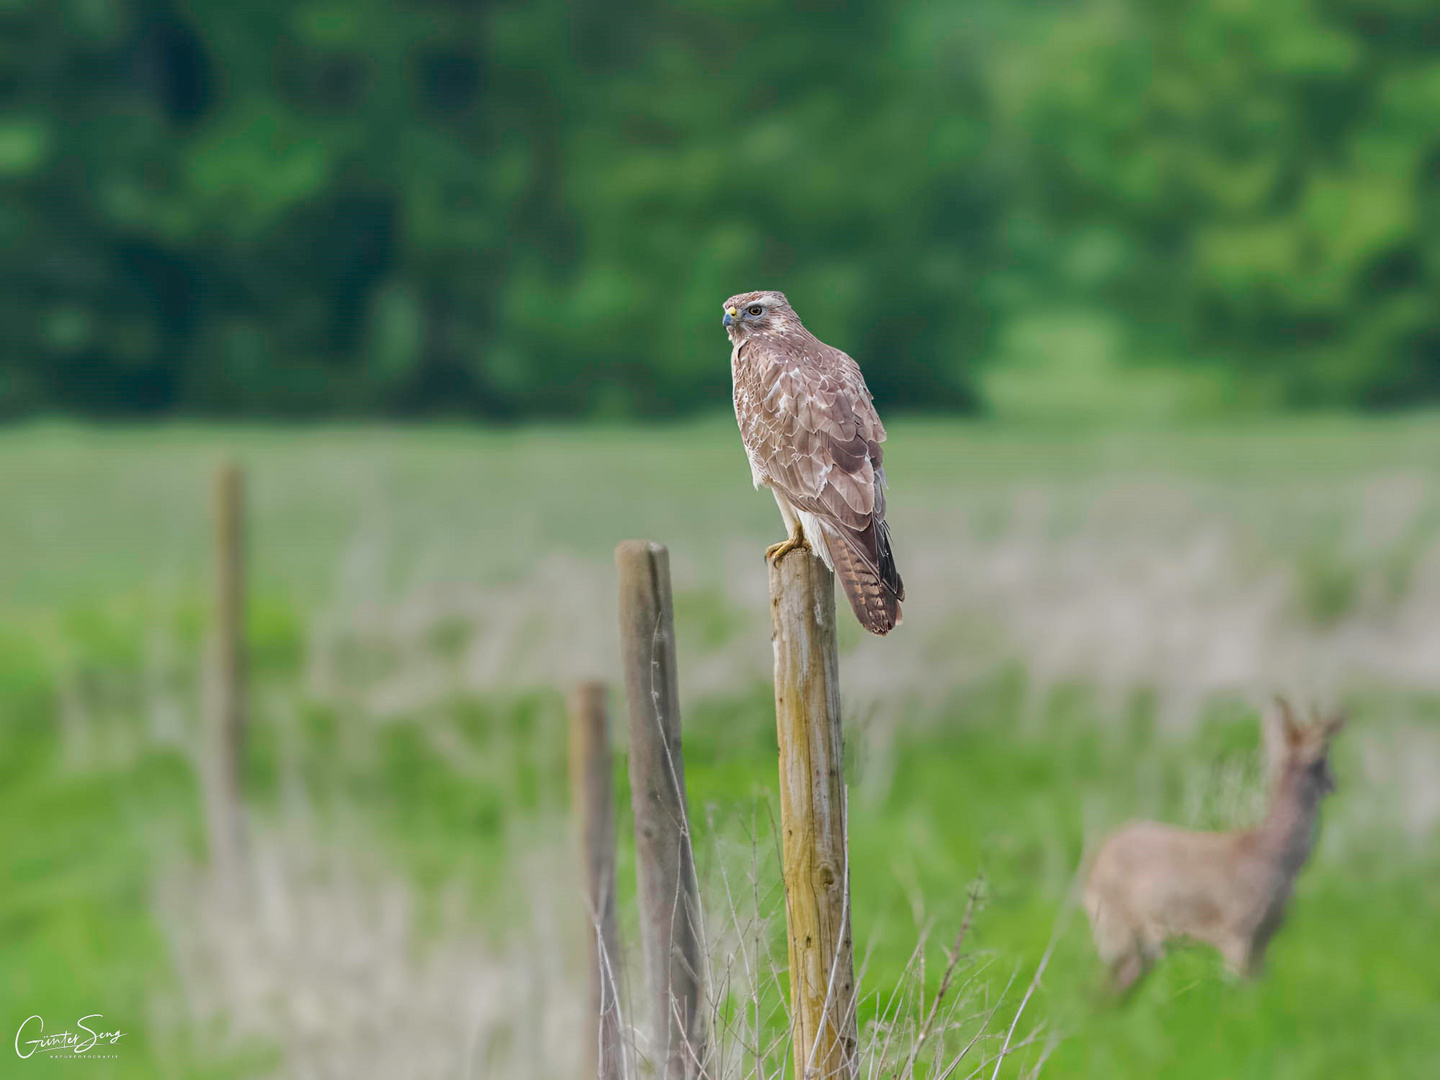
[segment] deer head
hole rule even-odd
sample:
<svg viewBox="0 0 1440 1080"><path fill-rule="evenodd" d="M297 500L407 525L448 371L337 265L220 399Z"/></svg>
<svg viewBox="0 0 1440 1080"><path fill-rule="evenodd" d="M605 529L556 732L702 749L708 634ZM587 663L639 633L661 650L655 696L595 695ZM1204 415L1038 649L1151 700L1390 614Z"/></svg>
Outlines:
<svg viewBox="0 0 1440 1080"><path fill-rule="evenodd" d="M1287 782L1301 781L1318 795L1324 795L1335 789L1335 781L1329 766L1329 751L1332 740L1344 726L1346 715L1338 710L1324 715L1317 707L1312 707L1309 722L1301 722L1289 702L1277 696L1265 716L1264 729L1268 765L1272 786Z"/></svg>

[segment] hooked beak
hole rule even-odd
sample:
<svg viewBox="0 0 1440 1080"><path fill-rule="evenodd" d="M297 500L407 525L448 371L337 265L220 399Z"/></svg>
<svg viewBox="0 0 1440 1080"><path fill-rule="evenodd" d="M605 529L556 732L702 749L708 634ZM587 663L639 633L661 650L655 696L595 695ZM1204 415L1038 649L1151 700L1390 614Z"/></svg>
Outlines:
<svg viewBox="0 0 1440 1080"><path fill-rule="evenodd" d="M723 325L728 329L734 324L735 320L738 316L738 308L731 306L725 309L723 321Z"/></svg>

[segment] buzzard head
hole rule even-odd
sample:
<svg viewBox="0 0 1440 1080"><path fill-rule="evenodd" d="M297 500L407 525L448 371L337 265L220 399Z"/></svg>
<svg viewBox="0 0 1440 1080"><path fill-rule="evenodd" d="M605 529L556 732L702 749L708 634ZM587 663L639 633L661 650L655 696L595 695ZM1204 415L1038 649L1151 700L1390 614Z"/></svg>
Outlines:
<svg viewBox="0 0 1440 1080"><path fill-rule="evenodd" d="M738 294L726 300L724 306L723 324L731 340L737 343L756 333L778 334L800 327L801 323L782 292L775 291L758 291Z"/></svg>

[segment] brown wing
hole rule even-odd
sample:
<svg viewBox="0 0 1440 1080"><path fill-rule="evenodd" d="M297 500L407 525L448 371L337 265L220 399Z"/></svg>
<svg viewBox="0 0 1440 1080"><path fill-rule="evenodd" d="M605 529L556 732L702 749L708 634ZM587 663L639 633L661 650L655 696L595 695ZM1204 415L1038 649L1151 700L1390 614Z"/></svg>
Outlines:
<svg viewBox="0 0 1440 1080"><path fill-rule="evenodd" d="M835 568L859 621L873 632L884 633L898 623L904 590L893 556L885 513L882 443L886 435L860 371L852 358L805 333L755 339L742 345L737 360L736 409L744 441L756 471L795 506L821 519Z"/></svg>

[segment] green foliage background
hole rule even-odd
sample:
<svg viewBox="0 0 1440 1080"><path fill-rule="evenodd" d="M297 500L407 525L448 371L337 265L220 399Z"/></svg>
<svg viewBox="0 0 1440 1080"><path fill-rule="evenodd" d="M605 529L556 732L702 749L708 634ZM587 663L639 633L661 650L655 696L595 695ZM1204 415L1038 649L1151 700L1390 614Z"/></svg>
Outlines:
<svg viewBox="0 0 1440 1080"><path fill-rule="evenodd" d="M725 400L728 380L716 310L733 290L784 287L814 329L860 357L883 404L1047 414L1082 409L1172 414L1241 406L1388 406L1440 395L1440 11L1422 0L930 2L784 6L748 0L660 3L275 0L4 0L0 27L0 415L40 410L294 414L661 415Z"/></svg>

